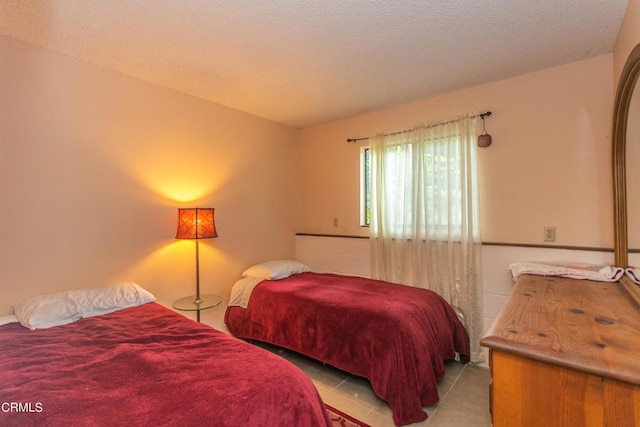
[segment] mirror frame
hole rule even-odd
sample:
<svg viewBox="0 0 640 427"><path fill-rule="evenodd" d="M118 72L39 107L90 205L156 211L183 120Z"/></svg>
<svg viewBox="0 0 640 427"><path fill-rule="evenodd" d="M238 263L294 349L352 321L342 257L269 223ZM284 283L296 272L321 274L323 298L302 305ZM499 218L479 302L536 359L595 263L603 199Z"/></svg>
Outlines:
<svg viewBox="0 0 640 427"><path fill-rule="evenodd" d="M615 100L612 133L613 187L614 205L614 244L615 266L624 268L628 268L628 246L626 172L626 139L628 116L632 94L640 75L640 43L631 51L620 76ZM640 305L640 288L624 275L620 282L627 290L631 297Z"/></svg>

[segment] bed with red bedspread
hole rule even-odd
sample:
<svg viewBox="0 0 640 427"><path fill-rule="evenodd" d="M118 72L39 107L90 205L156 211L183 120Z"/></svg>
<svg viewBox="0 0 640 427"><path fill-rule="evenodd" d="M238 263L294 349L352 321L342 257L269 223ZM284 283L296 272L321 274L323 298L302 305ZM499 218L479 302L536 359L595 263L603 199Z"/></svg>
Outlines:
<svg viewBox="0 0 640 427"><path fill-rule="evenodd" d="M278 280L264 280L253 288L246 308L229 305L225 314L225 322L231 333L238 337L266 342L292 350L369 380L375 393L390 404L396 425L404 425L428 418L421 406L438 402L437 382L445 375L444 361L455 358L457 353L464 364L469 361L469 340L466 330L449 304L437 294L428 290L358 277L303 272Z"/></svg>
<svg viewBox="0 0 640 427"><path fill-rule="evenodd" d="M275 355L208 326L199 324L154 302L98 316L85 318L69 324L45 329L30 330L17 323L0 326L0 425L94 426L169 425L263 426L331 426L323 403L311 380L294 365Z"/></svg>

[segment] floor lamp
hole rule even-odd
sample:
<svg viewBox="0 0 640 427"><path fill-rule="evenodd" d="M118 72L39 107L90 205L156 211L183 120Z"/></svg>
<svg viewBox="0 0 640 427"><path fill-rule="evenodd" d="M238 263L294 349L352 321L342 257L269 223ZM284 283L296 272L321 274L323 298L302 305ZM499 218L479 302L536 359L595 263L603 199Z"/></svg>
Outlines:
<svg viewBox="0 0 640 427"><path fill-rule="evenodd" d="M179 213L178 226L176 235L176 239L191 239L195 240L196 254L196 294L192 301L195 306L193 308L197 313L197 320L200 321L200 310L212 306L206 301L207 295L200 295L199 271L199 240L218 237L215 226L214 215L214 208L185 208L183 209L178 209Z"/></svg>

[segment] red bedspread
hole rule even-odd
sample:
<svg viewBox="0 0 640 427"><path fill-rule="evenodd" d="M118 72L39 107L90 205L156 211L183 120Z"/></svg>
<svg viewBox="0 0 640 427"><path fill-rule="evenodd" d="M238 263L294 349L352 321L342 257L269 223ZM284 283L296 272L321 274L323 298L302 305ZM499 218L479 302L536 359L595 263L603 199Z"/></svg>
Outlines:
<svg viewBox="0 0 640 427"><path fill-rule="evenodd" d="M284 359L202 324L196 323L155 303L151 303L49 329L31 331L17 324L0 326L0 425L95 426L167 425L264 426L331 426L328 415L314 385L302 371Z"/></svg>
<svg viewBox="0 0 640 427"><path fill-rule="evenodd" d="M260 340L293 350L353 374L369 379L375 393L391 405L395 424L402 425L427 419L421 406L436 403L439 399L436 384L445 374L444 360L454 359L458 351L464 364L469 361L469 339L465 329L448 303L432 291L368 279L328 274L302 273L281 280L260 282L253 291L247 309L235 306L228 307L224 318L230 332L239 337Z"/></svg>

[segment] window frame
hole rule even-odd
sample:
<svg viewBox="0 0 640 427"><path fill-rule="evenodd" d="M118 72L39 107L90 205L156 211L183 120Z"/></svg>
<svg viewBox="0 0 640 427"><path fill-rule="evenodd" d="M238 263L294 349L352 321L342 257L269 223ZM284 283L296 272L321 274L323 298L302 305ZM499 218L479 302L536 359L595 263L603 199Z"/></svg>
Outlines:
<svg viewBox="0 0 640 427"><path fill-rule="evenodd" d="M371 150L369 146L364 146L360 148L360 227L370 227L371 207L370 197L371 187L371 167L370 163L371 159Z"/></svg>
<svg viewBox="0 0 640 427"><path fill-rule="evenodd" d="M361 147L360 158L360 221L361 227L371 227L371 215L373 206L371 204L371 164L372 158L370 146ZM436 215L436 221L432 224L425 224L420 226L420 235L428 235L437 240L455 238L463 233L462 214L451 216L450 215L442 216ZM453 167L457 168L460 166L458 163L461 153L455 152L455 159L450 158L450 151L452 146L455 151L460 151L458 147L461 141L451 143L447 143L445 148L449 155L443 158L441 153L433 152L429 152L433 159L432 163L440 163L442 171L449 170ZM412 229L412 224L398 225L397 229L390 232L396 234L397 239L407 235L406 231ZM462 183L457 183L453 188L447 188L447 192L449 196L456 195L461 198ZM435 195L437 191L443 191L433 188L430 193ZM472 162L476 163L477 159L474 154ZM474 228L474 235L480 231ZM474 193L474 198L479 196ZM471 167L477 170L477 166ZM476 175L475 180L479 179ZM476 187L475 191L479 191ZM476 202L473 206L477 206Z"/></svg>

